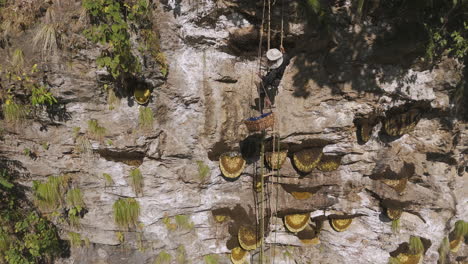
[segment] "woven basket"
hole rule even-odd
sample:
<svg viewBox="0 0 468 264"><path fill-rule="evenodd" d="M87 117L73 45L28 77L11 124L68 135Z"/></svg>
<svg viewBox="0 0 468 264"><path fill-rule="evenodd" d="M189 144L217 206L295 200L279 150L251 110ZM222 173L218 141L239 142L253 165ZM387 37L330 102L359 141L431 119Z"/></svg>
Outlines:
<svg viewBox="0 0 468 264"><path fill-rule="evenodd" d="M261 116L248 118L249 119L244 120L244 123L247 127L250 132L256 132L264 130L273 126L275 121L275 116L273 112L269 112L269 113L262 114Z"/></svg>
<svg viewBox="0 0 468 264"><path fill-rule="evenodd" d="M281 169L281 168L285 161L287 156L287 150L283 150L279 152L267 152L265 155L266 160L269 167L272 169L276 170Z"/></svg>

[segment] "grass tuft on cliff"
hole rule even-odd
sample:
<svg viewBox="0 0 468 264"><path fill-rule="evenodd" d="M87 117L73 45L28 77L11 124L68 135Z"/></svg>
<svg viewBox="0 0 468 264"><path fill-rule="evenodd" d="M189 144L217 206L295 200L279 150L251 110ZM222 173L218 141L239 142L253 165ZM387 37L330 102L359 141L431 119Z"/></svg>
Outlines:
<svg viewBox="0 0 468 264"><path fill-rule="evenodd" d="M169 264L171 263L172 257L170 254L165 251L161 251L156 258L154 262L154 264Z"/></svg>
<svg viewBox="0 0 468 264"><path fill-rule="evenodd" d="M121 198L115 202L113 206L114 212L114 219L116 224L120 227L128 229L129 228L137 225L140 212L140 206L138 202L133 198Z"/></svg>
<svg viewBox="0 0 468 264"><path fill-rule="evenodd" d="M37 206L42 210L55 210L61 205L63 200L63 196L67 189L70 181L70 177L66 175L62 176L50 176L47 181L48 182L43 183L36 181L33 182L33 187L35 199Z"/></svg>
<svg viewBox="0 0 468 264"><path fill-rule="evenodd" d="M148 130L152 129L154 121L154 115L152 110L150 109L152 108L144 107L140 107L139 110L139 127L144 130Z"/></svg>
<svg viewBox="0 0 468 264"><path fill-rule="evenodd" d="M142 195L143 191L143 177L140 170L137 168L133 169L132 169L130 173L130 180L131 180L130 184L132 187L136 195Z"/></svg>
<svg viewBox="0 0 468 264"><path fill-rule="evenodd" d="M98 140L102 140L104 137L106 133L106 129L104 127L100 126L97 120L93 119L88 121L88 133L91 138Z"/></svg>
<svg viewBox="0 0 468 264"><path fill-rule="evenodd" d="M424 252L424 246L420 238L421 237L412 236L410 237L409 246L409 253L413 255L416 255Z"/></svg>

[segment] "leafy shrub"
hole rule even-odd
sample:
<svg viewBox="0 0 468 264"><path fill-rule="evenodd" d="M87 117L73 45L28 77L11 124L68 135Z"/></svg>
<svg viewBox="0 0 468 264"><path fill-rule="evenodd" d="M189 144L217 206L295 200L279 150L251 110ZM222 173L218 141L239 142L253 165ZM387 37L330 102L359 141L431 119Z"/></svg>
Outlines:
<svg viewBox="0 0 468 264"><path fill-rule="evenodd" d="M35 212L23 207L27 204L19 199L23 195L12 181L12 177L5 170L0 172L0 211L0 263L40 263L53 262L53 258L67 249L60 249L60 240L55 227L45 219L41 217Z"/></svg>
<svg viewBox="0 0 468 264"><path fill-rule="evenodd" d="M130 173L130 178L131 182L130 183L136 195L141 195L143 191L143 177L139 169L137 168L133 169L132 169Z"/></svg>
<svg viewBox="0 0 468 264"><path fill-rule="evenodd" d="M154 115L152 110L150 109L152 108L144 107L140 107L139 110L139 125L141 129L148 130L152 128L153 127L154 119Z"/></svg>
<svg viewBox="0 0 468 264"><path fill-rule="evenodd" d="M41 87L33 87L32 92L31 99L31 103L33 106L44 105L52 105L58 102L57 99L43 86L39 86Z"/></svg>
<svg viewBox="0 0 468 264"><path fill-rule="evenodd" d="M120 1L116 0L104 0L100 1L90 0L85 0L81 3L84 8L90 15L93 26L83 32L85 36L93 42L111 46L114 49L104 52L97 60L98 66L107 68L116 80L124 74L132 74L140 71L140 65L138 61L131 51L131 47L130 36L128 32L128 25L125 19L127 13L132 13L132 8L128 9L126 5L122 6Z"/></svg>
<svg viewBox="0 0 468 264"><path fill-rule="evenodd" d="M133 198L121 198L115 202L113 206L114 212L114 219L116 224L120 227L125 228L129 228L137 225L138 219L140 212L140 206L138 202Z"/></svg>

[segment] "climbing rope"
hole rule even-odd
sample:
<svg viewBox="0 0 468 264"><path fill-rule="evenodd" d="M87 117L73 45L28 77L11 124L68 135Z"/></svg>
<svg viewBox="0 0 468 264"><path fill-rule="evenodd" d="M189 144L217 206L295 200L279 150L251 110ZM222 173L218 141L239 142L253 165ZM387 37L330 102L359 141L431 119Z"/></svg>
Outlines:
<svg viewBox="0 0 468 264"><path fill-rule="evenodd" d="M275 263L276 252L275 252L277 241L277 235L278 231L276 228L278 225L278 216L279 186L280 168L278 168L276 172L276 180L275 189L276 193L275 200L275 205L273 215L275 219L275 223L274 224L275 228L275 232L274 237L273 246L271 251L273 255L271 258L273 262L271 263ZM274 127L274 136L273 141L277 135L278 138L276 140L277 146L276 150L278 154L277 155L277 164L280 164L280 158L281 160L280 153L281 149L280 148L280 138L281 140L280 133L279 122L275 122ZM280 49L282 53L284 50L283 44L284 28L284 0L281 0L281 22ZM276 100L276 107L279 107L280 100ZM277 115L276 117L279 121L279 111L277 111ZM275 144L272 148L275 149ZM279 88L278 91L279 94Z"/></svg>

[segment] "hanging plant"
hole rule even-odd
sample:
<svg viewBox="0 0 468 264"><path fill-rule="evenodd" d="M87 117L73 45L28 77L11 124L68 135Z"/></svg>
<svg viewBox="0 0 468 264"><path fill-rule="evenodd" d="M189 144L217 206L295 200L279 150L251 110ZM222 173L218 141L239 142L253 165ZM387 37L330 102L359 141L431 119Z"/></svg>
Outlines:
<svg viewBox="0 0 468 264"><path fill-rule="evenodd" d="M243 158L240 153L236 152L227 152L229 153L225 153L220 156L219 163L220 169L224 177L233 180L237 179L240 176L244 169L246 161Z"/></svg>
<svg viewBox="0 0 468 264"><path fill-rule="evenodd" d="M310 217L310 213L306 213L304 214L294 214L286 215L284 218L284 222L287 229L288 230L293 233L297 233L305 229L308 224Z"/></svg>
<svg viewBox="0 0 468 264"><path fill-rule="evenodd" d="M295 167L301 172L304 173L308 173L310 172L316 167L320 160L322 156L321 148L312 148L308 149L302 150L293 154L293 159Z"/></svg>

